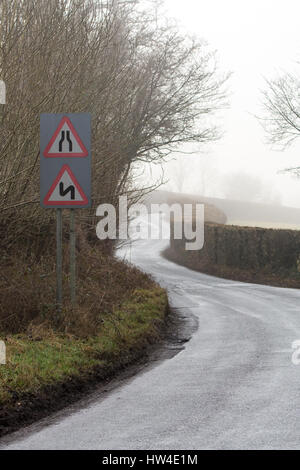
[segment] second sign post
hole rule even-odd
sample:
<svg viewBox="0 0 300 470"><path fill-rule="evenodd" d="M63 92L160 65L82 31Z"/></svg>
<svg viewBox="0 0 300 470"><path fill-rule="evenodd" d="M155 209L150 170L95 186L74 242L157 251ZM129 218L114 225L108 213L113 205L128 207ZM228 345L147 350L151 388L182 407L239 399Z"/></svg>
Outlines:
<svg viewBox="0 0 300 470"><path fill-rule="evenodd" d="M60 309L62 305L62 208L70 209L70 283L71 301L75 305L76 293L76 284L75 275L76 271L75 258L75 216L74 209L91 207L91 119L89 113L77 113L75 114L41 114L40 119L40 203L43 208L56 208L57 226L56 230L57 244L57 304Z"/></svg>

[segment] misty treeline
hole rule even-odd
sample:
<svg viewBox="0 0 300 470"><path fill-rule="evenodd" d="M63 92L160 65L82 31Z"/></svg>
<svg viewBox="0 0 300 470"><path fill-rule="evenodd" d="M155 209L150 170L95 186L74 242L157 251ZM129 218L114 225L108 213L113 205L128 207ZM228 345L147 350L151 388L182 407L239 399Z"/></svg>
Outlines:
<svg viewBox="0 0 300 470"><path fill-rule="evenodd" d="M1 225L5 230L5 243L29 226L33 227L46 226L54 216L54 210L39 208L39 113L91 112L92 116L93 210L80 211L82 219L94 222L95 206L102 202L116 203L120 194L137 195L131 169L140 162L159 162L176 146L185 142L206 142L217 138L217 130L211 118L216 110L223 104L225 76L218 75L214 54L208 52L204 44L179 33L175 24L160 17L156 2L84 0L0 0L0 78L5 82L7 90L6 105L1 107L0 163Z"/></svg>

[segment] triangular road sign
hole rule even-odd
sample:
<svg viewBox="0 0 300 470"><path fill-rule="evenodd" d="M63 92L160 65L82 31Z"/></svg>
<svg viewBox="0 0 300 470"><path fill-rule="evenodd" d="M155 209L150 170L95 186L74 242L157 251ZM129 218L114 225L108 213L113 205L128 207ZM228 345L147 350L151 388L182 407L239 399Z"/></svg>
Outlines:
<svg viewBox="0 0 300 470"><path fill-rule="evenodd" d="M45 149L43 153L44 157L84 157L88 156L88 152L69 118L65 116L61 120L57 128Z"/></svg>
<svg viewBox="0 0 300 470"><path fill-rule="evenodd" d="M66 205L70 206L72 205L77 206L84 205L88 204L88 200L73 173L68 165L63 165L55 180L52 185L44 199L43 203L48 206L55 205Z"/></svg>

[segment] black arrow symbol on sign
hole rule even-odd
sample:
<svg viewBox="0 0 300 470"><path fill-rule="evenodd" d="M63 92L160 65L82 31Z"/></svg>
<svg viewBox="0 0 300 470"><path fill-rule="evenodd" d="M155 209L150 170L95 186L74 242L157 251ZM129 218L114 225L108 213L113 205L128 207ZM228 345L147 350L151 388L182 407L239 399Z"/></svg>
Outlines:
<svg viewBox="0 0 300 470"><path fill-rule="evenodd" d="M59 192L60 196L64 197L68 192L71 192L71 200L74 200L75 198L75 187L73 185L69 185L64 191L64 184L65 183L61 182L59 184Z"/></svg>
<svg viewBox="0 0 300 470"><path fill-rule="evenodd" d="M62 152L62 145L65 139L65 132L63 129L61 132L61 138L59 142L59 152ZM69 146L69 152L72 152L72 141L70 137L70 132L68 129L66 132L66 136Z"/></svg>

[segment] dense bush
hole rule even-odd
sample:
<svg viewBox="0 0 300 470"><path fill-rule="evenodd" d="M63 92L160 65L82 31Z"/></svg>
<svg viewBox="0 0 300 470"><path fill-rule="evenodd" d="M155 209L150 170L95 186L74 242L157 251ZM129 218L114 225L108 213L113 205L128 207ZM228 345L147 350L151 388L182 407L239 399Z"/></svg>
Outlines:
<svg viewBox="0 0 300 470"><path fill-rule="evenodd" d="M300 263L300 231L293 230L273 229L269 229L254 227L246 227L223 225L205 224L205 230L204 247L199 251L185 251L185 240L174 240L171 236L171 249L187 261L191 261L194 268L212 265L217 265L224 266L246 270L277 272L290 271L298 271Z"/></svg>

